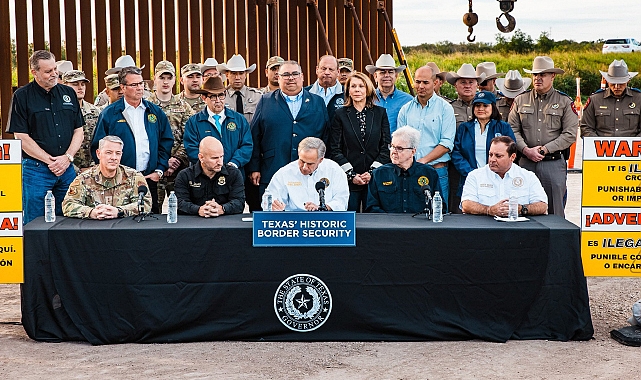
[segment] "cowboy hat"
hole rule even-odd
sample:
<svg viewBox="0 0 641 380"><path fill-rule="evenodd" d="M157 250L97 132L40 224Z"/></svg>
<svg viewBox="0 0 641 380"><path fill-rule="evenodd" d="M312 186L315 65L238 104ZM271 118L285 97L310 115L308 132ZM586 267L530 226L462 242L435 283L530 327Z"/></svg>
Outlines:
<svg viewBox="0 0 641 380"><path fill-rule="evenodd" d="M73 65L71 61L65 60L61 60L56 62L56 68L60 76L69 71L73 70Z"/></svg>
<svg viewBox="0 0 641 380"><path fill-rule="evenodd" d="M566 71L554 67L554 62L550 57L546 56L538 56L534 58L532 70L522 69L527 73L534 74L549 73L562 74Z"/></svg>
<svg viewBox="0 0 641 380"><path fill-rule="evenodd" d="M200 66L201 68L201 73L203 73L207 70L212 69L212 68L218 70L217 66L219 65L218 61L214 58L207 58L204 63Z"/></svg>
<svg viewBox="0 0 641 380"><path fill-rule="evenodd" d="M385 70L392 69L396 71L396 73L402 72L406 67L405 65L401 65L396 68L395 63L393 56L389 54L382 54L376 61L375 65L366 65L365 70L371 74L374 74L376 70Z"/></svg>
<svg viewBox="0 0 641 380"><path fill-rule="evenodd" d="M435 62L429 62L425 65L428 66L432 69L434 75L439 78L442 80L440 81L445 81L447 76L447 72L441 72L439 68Z"/></svg>
<svg viewBox="0 0 641 380"><path fill-rule="evenodd" d="M629 72L628 67L624 60L615 60L610 64L607 72L601 71L599 70L604 79L609 83L616 84L622 84L626 83L631 79L639 73L637 72Z"/></svg>
<svg viewBox="0 0 641 380"><path fill-rule="evenodd" d="M137 67L135 62L133 58L129 55L125 55L120 57L116 60L113 68L109 69L105 72L105 75L115 74L121 72L122 68L129 67ZM142 69L146 66L144 65L139 68Z"/></svg>
<svg viewBox="0 0 641 380"><path fill-rule="evenodd" d="M217 65L217 70L222 74L228 71L237 72L243 71L247 73L252 73L256 68L256 64L253 64L247 68L245 59L239 55L234 55L228 60L227 64L221 64Z"/></svg>
<svg viewBox="0 0 641 380"><path fill-rule="evenodd" d="M213 94L218 94L225 93L226 89L220 77L210 77L205 80L201 89L192 91L195 93L206 95Z"/></svg>
<svg viewBox="0 0 641 380"><path fill-rule="evenodd" d="M518 70L509 70L507 73L505 78L498 78L496 81L496 86L502 94L508 98L514 98L518 95L525 91L531 85L532 79L530 78L523 78Z"/></svg>
<svg viewBox="0 0 641 380"><path fill-rule="evenodd" d="M464 63L459 69L456 73L452 72L447 73L446 79L451 85L455 86L458 79L462 78L471 79L475 79L479 84L485 80L485 74L483 73L477 75L476 71L473 65L468 63Z"/></svg>
<svg viewBox="0 0 641 380"><path fill-rule="evenodd" d="M497 73L496 70L496 64L493 62L480 62L476 67L476 74L479 75L482 73L486 74L485 75L485 80L495 79L501 76L505 75L505 73Z"/></svg>

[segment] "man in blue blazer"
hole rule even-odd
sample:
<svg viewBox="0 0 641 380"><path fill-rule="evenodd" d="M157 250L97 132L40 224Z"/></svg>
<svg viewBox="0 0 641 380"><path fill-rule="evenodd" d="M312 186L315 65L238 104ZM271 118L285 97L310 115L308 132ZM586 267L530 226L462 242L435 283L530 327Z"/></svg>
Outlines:
<svg viewBox="0 0 641 380"><path fill-rule="evenodd" d="M136 67L128 67L122 69L119 74L120 85L123 90L124 96L104 109L99 116L92 141L91 150L93 158L97 163L96 150L101 139L109 134L120 137L124 143L121 164L136 169L144 175L152 197L152 213L159 213L157 184L168 166L168 162L174 141L172 132L168 119L162 109L154 104L143 99L144 83L141 70Z"/></svg>
<svg viewBox="0 0 641 380"><path fill-rule="evenodd" d="M250 175L252 184L259 187L261 195L276 171L289 163L298 159L297 147L301 140L307 137L316 137L327 141L329 120L326 106L322 98L303 89L303 75L300 65L295 61L285 61L279 69L279 90L263 95L257 107L251 126L253 142L253 152L252 157L247 167L247 171Z"/></svg>
<svg viewBox="0 0 641 380"><path fill-rule="evenodd" d="M223 164L236 167L244 175L244 167L249 161L252 155L252 138L249 124L243 115L225 106L226 90L220 77L210 77L204 83L202 89L193 91L201 95L207 106L200 112L190 117L186 124L183 139L186 152L191 163L198 163L199 144L205 136L213 136L222 143L224 150Z"/></svg>

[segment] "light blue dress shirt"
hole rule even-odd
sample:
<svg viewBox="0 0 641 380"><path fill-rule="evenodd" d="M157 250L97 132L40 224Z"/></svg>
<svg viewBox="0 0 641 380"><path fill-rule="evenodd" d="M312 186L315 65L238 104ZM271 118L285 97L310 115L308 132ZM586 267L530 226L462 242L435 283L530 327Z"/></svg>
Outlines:
<svg viewBox="0 0 641 380"><path fill-rule="evenodd" d="M402 91L395 89L393 93L384 98L381 93L378 87L375 92L377 98L374 99L374 103L386 109L387 114L390 126L390 133L393 133L397 128L397 122L398 114L402 106L406 104L413 99L411 95Z"/></svg>
<svg viewBox="0 0 641 380"><path fill-rule="evenodd" d="M302 89L298 94L294 96L290 96L285 94L281 92L294 119L296 119L298 112L299 112L302 105L303 93Z"/></svg>

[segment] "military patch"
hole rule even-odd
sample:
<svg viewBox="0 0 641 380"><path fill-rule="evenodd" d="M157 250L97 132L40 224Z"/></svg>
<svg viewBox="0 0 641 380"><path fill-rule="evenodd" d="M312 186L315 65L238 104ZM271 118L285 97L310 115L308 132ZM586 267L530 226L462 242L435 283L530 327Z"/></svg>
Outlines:
<svg viewBox="0 0 641 380"><path fill-rule="evenodd" d="M156 123L157 119L156 115L152 114L149 114L148 117L148 121L151 123Z"/></svg>
<svg viewBox="0 0 641 380"><path fill-rule="evenodd" d="M225 176L220 176L218 179L218 185L220 186L224 186L226 184L226 180Z"/></svg>
<svg viewBox="0 0 641 380"><path fill-rule="evenodd" d="M637 105L633 102L629 104L629 108L632 109L634 109L636 106Z"/></svg>
<svg viewBox="0 0 641 380"><path fill-rule="evenodd" d="M237 129L237 125L233 122L229 122L226 127L227 129L228 130L233 132L234 131Z"/></svg>
<svg viewBox="0 0 641 380"><path fill-rule="evenodd" d="M524 183L524 181L522 177L515 177L512 182L514 187L522 187Z"/></svg>
<svg viewBox="0 0 641 380"><path fill-rule="evenodd" d="M557 109L559 108L559 104L557 103L554 104L550 107L553 109Z"/></svg>
<svg viewBox="0 0 641 380"><path fill-rule="evenodd" d="M578 116L578 110L577 110L574 102L572 102L570 103L572 111Z"/></svg>
<svg viewBox="0 0 641 380"><path fill-rule="evenodd" d="M419 186L429 185L429 179L425 176L420 176L417 181Z"/></svg>
<svg viewBox="0 0 641 380"><path fill-rule="evenodd" d="M324 183L326 188L329 187L330 183L329 179L324 177L320 179L320 182Z"/></svg>
<svg viewBox="0 0 641 380"><path fill-rule="evenodd" d="M75 196L77 193L76 188L70 186L68 190L68 194L72 196Z"/></svg>
<svg viewBox="0 0 641 380"><path fill-rule="evenodd" d="M393 184L393 181L386 181L381 184L384 186L388 186Z"/></svg>

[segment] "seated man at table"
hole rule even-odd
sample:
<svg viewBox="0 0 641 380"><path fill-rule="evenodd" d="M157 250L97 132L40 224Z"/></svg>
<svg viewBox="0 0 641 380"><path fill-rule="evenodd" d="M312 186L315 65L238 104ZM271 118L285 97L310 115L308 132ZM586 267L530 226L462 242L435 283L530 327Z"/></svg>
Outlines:
<svg viewBox="0 0 641 380"><path fill-rule="evenodd" d="M178 201L178 211L182 214L198 215L205 218L216 217L227 214L237 214L243 212L245 199L243 176L237 167L223 164L224 150L222 143L214 137L206 136L199 143L198 161L179 173L175 181L175 191Z"/></svg>
<svg viewBox="0 0 641 380"><path fill-rule="evenodd" d="M429 165L418 162L414 158L421 135L420 131L409 126L404 126L392 132L392 139L389 147L391 163L386 164L374 170L368 187L367 212L380 213L420 213L425 209L426 201L422 186L429 186L432 197L437 190L442 194L438 173ZM444 202L443 209L445 210L447 206Z"/></svg>
<svg viewBox="0 0 641 380"><path fill-rule="evenodd" d="M143 175L135 169L120 165L124 144L120 137L107 135L100 140L96 152L99 164L91 167L79 174L71 184L62 203L62 208L64 216L68 217L97 219L101 220L126 217L139 214L139 189L143 187L147 191L147 183ZM144 212L149 212L151 208L151 194L146 191L143 201Z"/></svg>
<svg viewBox="0 0 641 380"><path fill-rule="evenodd" d="M320 207L320 198L317 190L321 182L324 186L325 202L327 211L346 211L349 197L349 189L345 173L336 162L325 158L326 146L321 139L314 137L307 137L298 144L298 160L292 162L281 168L275 173L266 189L265 193L271 194L273 198L272 211L318 211Z"/></svg>
<svg viewBox="0 0 641 380"><path fill-rule="evenodd" d="M513 163L517 149L516 144L509 136L500 136L492 139L489 152L487 164L470 172L463 187L462 200L462 209L464 213L472 214L507 217L508 213L510 192L515 192L518 199L518 211L521 216L546 214L548 209L547 202L547 196L539 180L535 174Z"/></svg>

